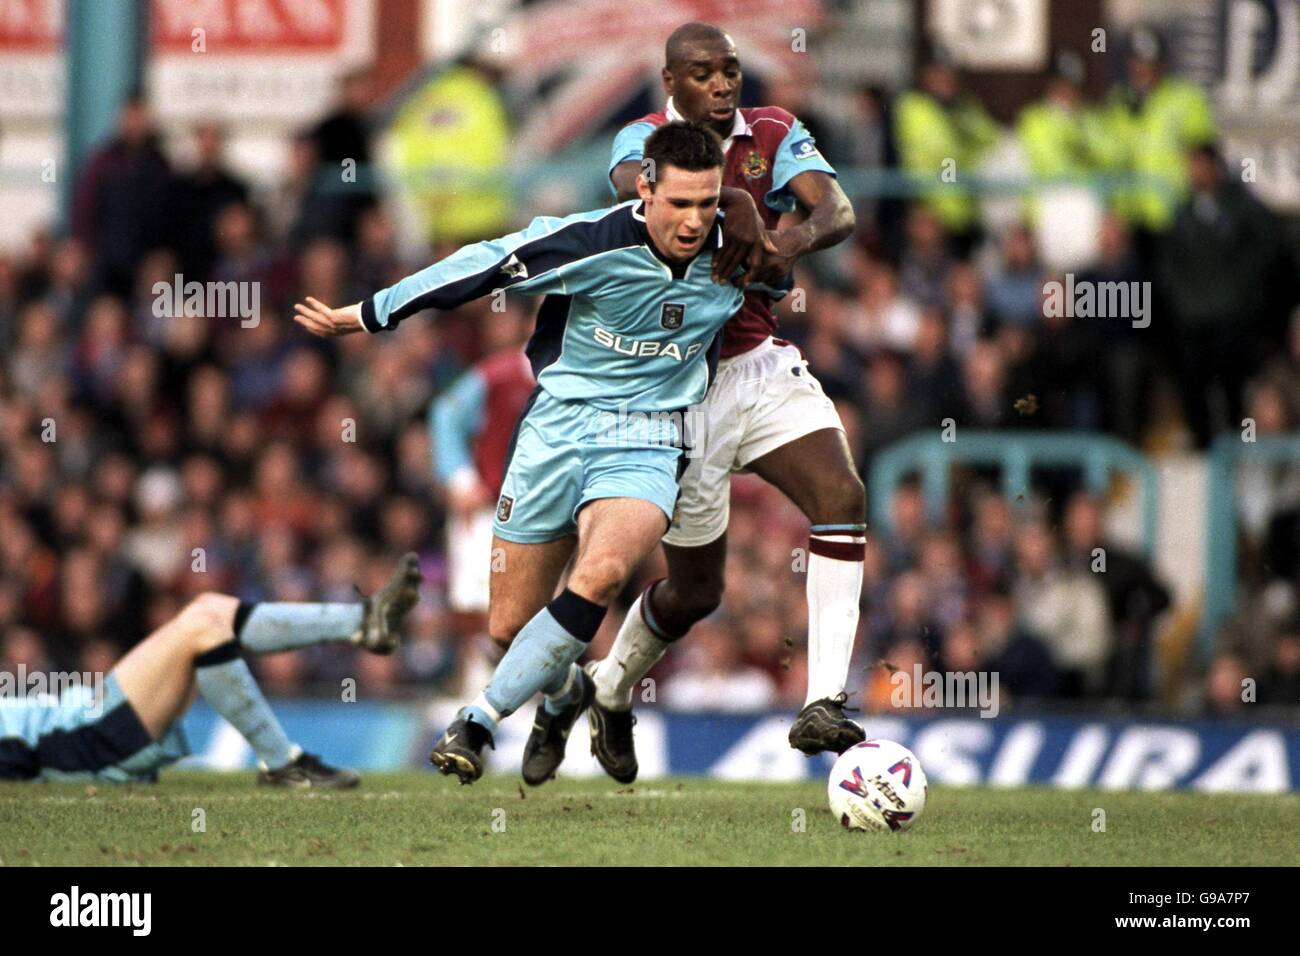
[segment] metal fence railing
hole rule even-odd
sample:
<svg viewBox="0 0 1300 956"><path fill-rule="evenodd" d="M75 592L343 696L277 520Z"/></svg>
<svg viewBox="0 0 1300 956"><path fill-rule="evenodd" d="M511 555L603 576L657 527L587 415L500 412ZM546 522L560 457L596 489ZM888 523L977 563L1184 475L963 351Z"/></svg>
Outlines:
<svg viewBox="0 0 1300 956"><path fill-rule="evenodd" d="M1089 491L1104 493L1115 471L1135 474L1140 486L1142 510L1141 548L1148 558L1155 552L1158 486L1156 469L1143 453L1110 436L1072 432L963 431L959 440L945 441L941 435L914 435L887 448L877 456L868 475L872 526L887 530L891 527L890 504L896 487L910 474L919 473L930 520L940 520L948 504L952 465L999 466L1001 490L1012 502L1029 495L1032 470L1037 467L1079 467Z"/></svg>
<svg viewBox="0 0 1300 956"><path fill-rule="evenodd" d="M1237 599L1238 579L1237 557L1239 520L1237 473L1241 465L1249 463L1274 464L1288 462L1300 468L1300 435L1262 436L1247 442L1238 432L1226 432L1216 438L1208 455L1205 595L1200 637L1202 656L1207 657L1212 649L1215 633L1231 612Z"/></svg>

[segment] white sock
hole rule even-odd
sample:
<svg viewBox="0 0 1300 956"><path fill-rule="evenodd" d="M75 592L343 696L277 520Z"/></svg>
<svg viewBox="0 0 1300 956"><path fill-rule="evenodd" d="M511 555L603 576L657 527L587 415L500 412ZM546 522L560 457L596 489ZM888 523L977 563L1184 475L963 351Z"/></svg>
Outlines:
<svg viewBox="0 0 1300 956"><path fill-rule="evenodd" d="M859 602L863 577L864 537L861 533L811 534L806 589L809 614L808 665L808 687L805 705L819 699L832 698L845 691L859 617Z"/></svg>
<svg viewBox="0 0 1300 956"><path fill-rule="evenodd" d="M644 593L631 605L607 657L600 662L595 671L596 699L603 707L618 710L627 710L631 708L634 688L663 656L671 644L655 635L642 616Z"/></svg>

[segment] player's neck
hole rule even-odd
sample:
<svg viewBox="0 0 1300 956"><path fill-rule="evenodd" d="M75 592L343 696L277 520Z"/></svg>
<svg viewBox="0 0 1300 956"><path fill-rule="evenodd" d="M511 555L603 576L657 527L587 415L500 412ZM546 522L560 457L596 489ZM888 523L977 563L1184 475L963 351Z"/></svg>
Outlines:
<svg viewBox="0 0 1300 956"><path fill-rule="evenodd" d="M675 258L667 253L661 246L647 223L643 223L647 247L656 258L670 269L674 278L682 278L688 266L703 250L707 242L701 244L700 248L693 253L683 258Z"/></svg>

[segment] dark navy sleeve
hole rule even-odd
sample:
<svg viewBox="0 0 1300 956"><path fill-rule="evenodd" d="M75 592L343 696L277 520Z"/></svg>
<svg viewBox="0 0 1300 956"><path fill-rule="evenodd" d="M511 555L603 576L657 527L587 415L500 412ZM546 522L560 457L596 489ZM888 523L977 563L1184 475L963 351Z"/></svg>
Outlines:
<svg viewBox="0 0 1300 956"><path fill-rule="evenodd" d="M406 317L429 308L447 310L500 289L525 294L571 294L574 290L566 286L566 267L596 255L611 245L612 231L603 221L619 213L620 206L563 217L537 217L525 229L501 238L464 246L451 255L362 301L362 326L369 332L393 329Z"/></svg>

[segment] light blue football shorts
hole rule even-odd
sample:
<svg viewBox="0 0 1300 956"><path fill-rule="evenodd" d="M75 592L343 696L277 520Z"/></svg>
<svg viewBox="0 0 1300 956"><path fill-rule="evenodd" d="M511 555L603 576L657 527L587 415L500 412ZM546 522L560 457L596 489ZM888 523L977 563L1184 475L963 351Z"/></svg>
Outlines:
<svg viewBox="0 0 1300 956"><path fill-rule="evenodd" d="M540 389L518 422L493 525L494 534L505 540L521 543L541 543L576 534L578 512L590 501L609 498L635 498L655 504L665 515L665 529L671 520L678 493L682 417L680 413L612 412L582 402L561 400Z"/></svg>
<svg viewBox="0 0 1300 956"><path fill-rule="evenodd" d="M84 685L68 688L59 698L29 699L0 702L0 779L39 779L59 781L98 780L121 782L148 782L157 779L159 770L191 753L190 746L179 721L170 726L160 739L153 741L124 694L114 674L109 673L103 684L103 700L96 700L95 687Z"/></svg>

